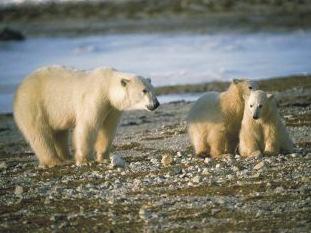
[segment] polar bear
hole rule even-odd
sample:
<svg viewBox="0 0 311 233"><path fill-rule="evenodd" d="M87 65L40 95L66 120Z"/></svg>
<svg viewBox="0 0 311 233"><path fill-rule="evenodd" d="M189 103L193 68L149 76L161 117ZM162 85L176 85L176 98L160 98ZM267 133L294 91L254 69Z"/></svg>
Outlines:
<svg viewBox="0 0 311 233"><path fill-rule="evenodd" d="M234 153L238 144L239 132L244 110L244 101L243 96L249 94L250 90L258 88L256 82L253 81L234 79L227 90L221 93L217 92L208 92L198 99L191 109L187 118L188 126L188 132L191 141L194 147L195 152L197 156L202 157L208 155L214 158L227 153Z"/></svg>
<svg viewBox="0 0 311 233"><path fill-rule="evenodd" d="M14 117L17 125L31 146L39 160L40 166L45 167L51 167L61 164L68 158L69 154L68 145L68 132L70 128L74 128L73 135L73 142L75 149L75 155L76 165L86 164L87 158L95 145L96 157L97 161L101 162L105 159L109 158L109 153L119 120L123 111L134 109L145 109L149 111L155 110L159 105L150 81L134 74L124 73L111 68L99 68L88 71L82 71L64 67L53 66L39 69L28 76L21 84L17 90L14 102Z"/></svg>
<svg viewBox="0 0 311 233"><path fill-rule="evenodd" d="M267 155L276 155L280 153L291 153L293 150L293 143L281 119L277 109L277 105L275 99L272 94L268 94L260 90L252 91L250 95L245 103L245 107L240 134L240 138L239 151L241 155L246 157L259 155L263 153Z"/></svg>

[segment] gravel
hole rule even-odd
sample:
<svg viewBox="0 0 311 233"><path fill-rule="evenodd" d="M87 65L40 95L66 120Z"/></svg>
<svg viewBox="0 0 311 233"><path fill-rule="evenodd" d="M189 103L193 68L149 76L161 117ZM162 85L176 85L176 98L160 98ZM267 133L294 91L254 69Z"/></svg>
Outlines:
<svg viewBox="0 0 311 233"><path fill-rule="evenodd" d="M217 160L196 158L186 133L185 115L192 104L183 102L162 105L157 111L150 113L139 111L126 113L123 122L141 122L136 124L121 125L115 139L111 164L99 164L92 161L85 166L77 167L72 161L65 165L49 169L40 169L34 155L28 152L30 149L16 129L11 116L1 116L0 127L8 130L0 132L0 232L218 232L310 232L311 181L310 177L311 167L311 137L310 133L311 123L310 119L311 113L310 105L302 107L294 105L299 100L289 98L294 92L290 92L281 95L287 101L280 104L282 114L291 115L298 123L288 128L295 142L295 155L280 155L273 157L255 157L248 159L242 158L238 155L226 155ZM165 156L169 163L161 162ZM305 90L299 94L304 96ZM306 93L305 99L309 100Z"/></svg>

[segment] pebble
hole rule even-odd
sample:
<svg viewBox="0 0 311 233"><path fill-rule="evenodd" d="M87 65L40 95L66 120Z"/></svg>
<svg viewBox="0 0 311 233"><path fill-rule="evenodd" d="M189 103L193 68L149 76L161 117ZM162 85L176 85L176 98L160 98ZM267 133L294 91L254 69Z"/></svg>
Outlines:
<svg viewBox="0 0 311 233"><path fill-rule="evenodd" d="M169 154L164 154L162 157L161 162L164 166L168 166L172 164L173 160L173 156Z"/></svg>
<svg viewBox="0 0 311 233"><path fill-rule="evenodd" d="M6 161L5 163L4 161L0 163L0 170L4 170L8 167L6 163Z"/></svg>
<svg viewBox="0 0 311 233"><path fill-rule="evenodd" d="M198 176L195 176L192 180L192 182L196 183L200 183L201 181L201 177L197 175Z"/></svg>
<svg viewBox="0 0 311 233"><path fill-rule="evenodd" d="M157 164L158 162L156 158L152 158L151 160L150 158L150 162L153 164Z"/></svg>
<svg viewBox="0 0 311 233"><path fill-rule="evenodd" d="M119 155L113 155L111 158L111 166L114 167L119 167L124 168L125 166L125 162L123 158Z"/></svg>
<svg viewBox="0 0 311 233"><path fill-rule="evenodd" d="M259 163L255 165L253 169L255 170L259 170L263 168L265 166L265 162L263 161L259 162Z"/></svg>
<svg viewBox="0 0 311 233"><path fill-rule="evenodd" d="M204 168L202 172L203 175L209 175L210 173L208 168Z"/></svg>
<svg viewBox="0 0 311 233"><path fill-rule="evenodd" d="M291 156L293 158L295 158L299 156L299 154L297 153L293 153L288 156Z"/></svg>
<svg viewBox="0 0 311 233"><path fill-rule="evenodd" d="M174 167L171 172L171 175L177 175L182 173L182 171L181 167L177 166L178 167Z"/></svg>
<svg viewBox="0 0 311 233"><path fill-rule="evenodd" d="M222 166L220 164L216 164L215 168L218 169Z"/></svg>
<svg viewBox="0 0 311 233"><path fill-rule="evenodd" d="M283 193L284 192L284 188L281 186L278 187L274 189L276 190L273 190L277 193Z"/></svg>
<svg viewBox="0 0 311 233"><path fill-rule="evenodd" d="M207 164L208 164L213 160L211 158L207 157L204 159L204 163Z"/></svg>
<svg viewBox="0 0 311 233"><path fill-rule="evenodd" d="M182 154L179 150L177 153L177 157L182 157Z"/></svg>
<svg viewBox="0 0 311 233"><path fill-rule="evenodd" d="M14 192L16 196L21 196L23 194L24 190L22 186L17 185L15 188L15 191Z"/></svg>

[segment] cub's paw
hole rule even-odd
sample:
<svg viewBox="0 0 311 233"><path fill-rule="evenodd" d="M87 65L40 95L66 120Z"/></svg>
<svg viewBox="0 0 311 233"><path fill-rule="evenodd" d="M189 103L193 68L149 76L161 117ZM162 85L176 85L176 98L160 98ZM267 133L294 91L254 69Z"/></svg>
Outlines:
<svg viewBox="0 0 311 233"><path fill-rule="evenodd" d="M274 156L278 155L278 153L273 151L264 151L264 155L269 156Z"/></svg>
<svg viewBox="0 0 311 233"><path fill-rule="evenodd" d="M258 158L262 158L263 157L263 153L262 155L261 151L257 150L259 151L255 151L250 154L250 157Z"/></svg>

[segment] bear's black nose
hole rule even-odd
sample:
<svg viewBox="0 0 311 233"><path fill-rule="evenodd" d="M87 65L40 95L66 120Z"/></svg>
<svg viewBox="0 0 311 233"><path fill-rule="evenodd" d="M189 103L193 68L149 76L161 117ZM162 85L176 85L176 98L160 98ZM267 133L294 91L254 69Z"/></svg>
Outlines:
<svg viewBox="0 0 311 233"><path fill-rule="evenodd" d="M148 110L153 111L160 106L160 104L157 99L156 99L154 103L152 104L154 105L148 105L147 108Z"/></svg>
<svg viewBox="0 0 311 233"><path fill-rule="evenodd" d="M257 116L253 116L253 119L256 120L260 117Z"/></svg>

